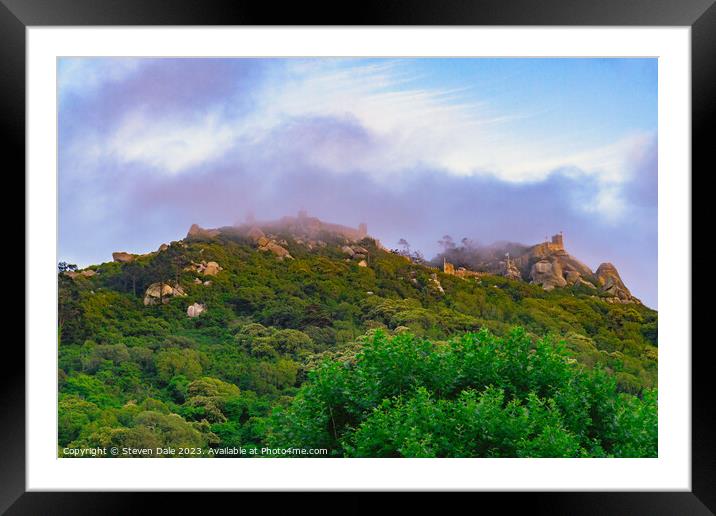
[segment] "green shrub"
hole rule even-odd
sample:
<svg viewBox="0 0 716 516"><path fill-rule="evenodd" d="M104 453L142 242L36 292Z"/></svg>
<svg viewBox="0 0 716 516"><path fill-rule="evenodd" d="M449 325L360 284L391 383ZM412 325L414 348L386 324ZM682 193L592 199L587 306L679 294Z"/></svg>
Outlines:
<svg viewBox="0 0 716 516"><path fill-rule="evenodd" d="M332 455L378 457L524 457L635 456L656 456L656 404L631 395L618 392L616 379L601 369L588 370L571 359L564 346L549 339L532 340L519 327L502 339L485 331L466 334L441 346L404 332L391 338L379 331L364 344L354 363L327 361L312 373L289 408L276 410L269 436L271 446L330 448Z"/></svg>

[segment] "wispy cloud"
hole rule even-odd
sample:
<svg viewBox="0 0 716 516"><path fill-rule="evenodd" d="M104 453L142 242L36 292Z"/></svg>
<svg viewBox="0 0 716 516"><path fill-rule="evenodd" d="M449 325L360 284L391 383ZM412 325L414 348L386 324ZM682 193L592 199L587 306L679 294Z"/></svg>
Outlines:
<svg viewBox="0 0 716 516"><path fill-rule="evenodd" d="M164 172L175 174L218 160L239 146L265 141L277 133L292 135L289 144L296 153L302 145L308 161L338 174L357 170L387 180L419 164L457 175L490 175L509 182L541 181L557 170L571 170L573 175L596 177L599 190L591 201L581 205L587 210L612 217L624 209L619 187L631 179L627 164L630 152L654 135L632 134L606 145L594 146L564 136L555 142L548 135L534 134L527 139L515 139L515 129L526 118L539 116L539 112L499 112L494 105L470 95L470 85L460 88L435 86L421 87L421 74L412 71L399 60L364 63L330 59L288 61L273 71L275 75L255 94L255 103L249 112L226 109L242 95L241 89L223 91L223 106L210 105L186 115L169 110L157 113L141 103L115 119L113 132L96 144L98 151L120 163L142 162ZM100 88L104 82L130 77L141 66L135 60L102 61L92 64L79 60L61 68L61 89ZM331 123L320 129L317 121L351 120L357 131L330 135ZM173 64L174 75L163 71L159 79L185 80L180 65ZM157 95L157 86L141 77L147 95ZM169 98L182 85L163 85ZM195 77L195 88L207 85Z"/></svg>
<svg viewBox="0 0 716 516"><path fill-rule="evenodd" d="M229 121L222 119L216 112L209 112L189 122L181 118L173 119L168 117L156 119L149 116L144 113L138 112L127 117L116 131L106 141L104 149L108 157L116 157L119 161L127 163L140 162L151 166L162 172L177 173L219 158L236 143L237 132Z"/></svg>

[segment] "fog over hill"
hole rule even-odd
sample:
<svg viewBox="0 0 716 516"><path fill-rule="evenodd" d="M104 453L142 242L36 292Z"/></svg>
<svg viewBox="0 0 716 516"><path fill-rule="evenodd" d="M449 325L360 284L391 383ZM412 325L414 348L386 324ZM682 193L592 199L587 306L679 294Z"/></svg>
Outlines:
<svg viewBox="0 0 716 516"><path fill-rule="evenodd" d="M458 244L447 234L439 242L443 251L431 260L427 260L421 252L413 250L406 239L399 240L400 248L391 250L418 265L427 265L444 273L465 279L482 277L486 274L499 276L540 286L547 291L565 287L577 287L594 295L598 294L610 303L642 303L626 287L616 267L610 262L603 262L594 270L566 251L563 232L532 246L501 241L488 246L482 246L465 238ZM360 223L357 228L323 221L301 209L296 216L285 216L273 221L257 220L251 213L244 222L238 221L233 225L216 228L203 228L197 224L192 224L184 241L217 242L253 242L260 250L275 253L281 260L294 258L286 247L290 241L313 252L332 244L354 244L353 248L343 245L342 252L359 261L362 267L368 267L366 248L354 245L369 241L384 252L389 250L369 233L366 223ZM115 261L125 262L127 252L112 253ZM159 252L166 248L168 244L161 244Z"/></svg>
<svg viewBox="0 0 716 516"><path fill-rule="evenodd" d="M106 261L114 250L124 249L139 253L155 249L159 243L179 239L193 222L205 227L219 227L244 219L250 212L256 219L273 220L303 209L320 219L354 227L364 221L373 235L389 248L397 248L400 240L405 239L428 259L435 257L442 249L439 241L447 234L459 243L465 238L484 252L504 254L500 246L491 243L507 241L530 246L561 230L568 239L570 250L594 270L602 262L613 262L635 295L652 307L657 307L657 224L655 204L633 207L634 217L630 224L614 224L579 209L574 201L586 192L583 184L563 174L556 174L545 182L515 185L480 177L456 177L428 171L416 171L398 184L386 184L357 173L339 177L311 170L289 175L267 171L260 180L258 174L240 174L227 168L199 174L195 177L152 177L143 179L131 171L118 178L111 204L120 216L93 212L88 218L79 217L83 205L66 205L60 219L59 259L82 265ZM64 192L70 199L75 195L70 192Z"/></svg>

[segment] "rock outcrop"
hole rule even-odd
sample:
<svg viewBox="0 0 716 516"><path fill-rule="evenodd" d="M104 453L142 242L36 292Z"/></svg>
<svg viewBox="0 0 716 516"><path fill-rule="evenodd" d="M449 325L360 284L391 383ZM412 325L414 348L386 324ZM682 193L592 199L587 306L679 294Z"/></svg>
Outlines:
<svg viewBox="0 0 716 516"><path fill-rule="evenodd" d="M369 250L364 247L357 245L344 245L340 247L341 252L347 257L346 261L351 261L357 262L359 267L368 267L368 262Z"/></svg>
<svg viewBox="0 0 716 516"><path fill-rule="evenodd" d="M114 252L112 253L113 261L121 263L127 263L131 262L135 259L135 255L125 252Z"/></svg>
<svg viewBox="0 0 716 516"><path fill-rule="evenodd" d="M440 293L440 294L444 294L445 292L440 282L437 274L433 272L430 276L430 283L434 289Z"/></svg>
<svg viewBox="0 0 716 516"><path fill-rule="evenodd" d="M187 316L191 318L197 317L198 316L206 310L206 309L205 305L198 303L194 303L187 308Z"/></svg>
<svg viewBox="0 0 716 516"><path fill-rule="evenodd" d="M563 278L561 265L558 260L551 260L544 258L536 262L531 266L529 276L532 283L542 286L546 290L551 290L556 287L563 287L567 285L567 281Z"/></svg>
<svg viewBox="0 0 716 516"><path fill-rule="evenodd" d="M145 306L156 305L161 303L165 304L169 302L172 297L183 297L187 295L179 285L173 286L168 283L161 283L157 282L150 285L145 292L144 298L143 302Z"/></svg>
<svg viewBox="0 0 716 516"><path fill-rule="evenodd" d="M507 261L503 262L503 266L502 275L510 279L517 280L521 280L521 272L519 269L508 256Z"/></svg>
<svg viewBox="0 0 716 516"><path fill-rule="evenodd" d="M196 224L192 224L187 234L186 239L196 239L203 240L212 239L219 235L220 231L217 229L205 229Z"/></svg>
<svg viewBox="0 0 716 516"><path fill-rule="evenodd" d="M565 249L563 237L561 233L554 236L548 241L529 247L517 248L518 256L512 259L508 253L505 260L495 258L482 262L479 270L474 271L457 268L443 258L443 273L464 278L477 277L487 274L501 275L514 280L523 280L542 287L546 290L576 285L594 290L596 297L612 303L641 302L633 297L622 281L615 267L608 263L601 264L595 273L588 266L569 254Z"/></svg>
<svg viewBox="0 0 716 516"><path fill-rule="evenodd" d="M595 274L602 291L610 295L614 302L633 302L636 300L624 284L615 266L610 263L601 263Z"/></svg>
<svg viewBox="0 0 716 516"><path fill-rule="evenodd" d="M90 269L86 269L81 271L68 271L64 272L65 275L75 280L77 277L83 277L87 278L92 277L98 274L95 270Z"/></svg>
<svg viewBox="0 0 716 516"><path fill-rule="evenodd" d="M265 237L263 237L258 240L258 250L264 252L270 252L274 254L279 260L289 259L293 259L288 250L283 247L276 242L272 241Z"/></svg>
<svg viewBox="0 0 716 516"><path fill-rule="evenodd" d="M191 262L184 270L188 272L196 272L205 275L214 276L224 269L216 262L212 261L207 262L203 260L199 263Z"/></svg>
<svg viewBox="0 0 716 516"><path fill-rule="evenodd" d="M512 261L514 266L519 272L522 279L541 286L547 290L568 285L580 284L596 289L597 282L593 273L589 267L566 252L562 235L553 235L551 242L546 242L533 246Z"/></svg>
<svg viewBox="0 0 716 516"><path fill-rule="evenodd" d="M633 297L621 279L615 266L610 263L602 263L595 272L565 251L562 234L552 236L552 241L539 244L528 249L525 253L514 260L516 266L520 267L522 278L539 285L548 290L559 287L579 285L590 288L608 295L607 297L598 296L608 302L628 303L641 301Z"/></svg>
<svg viewBox="0 0 716 516"><path fill-rule="evenodd" d="M265 238L265 234L259 227L255 226L254 226L248 231L247 236L252 242L257 243L261 238Z"/></svg>
<svg viewBox="0 0 716 516"><path fill-rule="evenodd" d="M213 261L208 261L201 272L205 275L214 276L218 274L223 269L217 262Z"/></svg>

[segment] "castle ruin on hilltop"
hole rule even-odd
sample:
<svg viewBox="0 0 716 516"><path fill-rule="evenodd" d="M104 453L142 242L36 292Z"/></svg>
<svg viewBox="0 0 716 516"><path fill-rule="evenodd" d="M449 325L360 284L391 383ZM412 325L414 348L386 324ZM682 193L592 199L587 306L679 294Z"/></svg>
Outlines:
<svg viewBox="0 0 716 516"><path fill-rule="evenodd" d="M454 264L450 263L444 257L443 262L443 272L446 274L462 278L473 277L479 278L487 274L486 272L482 272L469 270L464 267L455 268Z"/></svg>
<svg viewBox="0 0 716 516"><path fill-rule="evenodd" d="M367 223L360 223L357 228L358 229L338 224L325 222L315 217L309 216L306 210L299 210L297 218L287 217L283 217L278 223L313 234L323 231L340 235L349 240L354 241L359 241L368 236Z"/></svg>
<svg viewBox="0 0 716 516"><path fill-rule="evenodd" d="M551 241L547 241L546 238L544 243L539 245L543 246L546 251L565 251L564 244L563 231L561 231L557 234L551 236Z"/></svg>
<svg viewBox="0 0 716 516"><path fill-rule="evenodd" d="M521 274L520 269L526 265L531 256L537 256L544 257L554 253L565 254L563 233L561 231L552 236L550 241L545 236L545 241L532 247L531 251L522 256L516 258L510 257L509 253L505 253L505 259L492 263L489 272L479 271L474 271L461 267L457 268L445 258L443 258L443 273L462 278L474 277L478 278L488 274L495 274L514 279L521 279Z"/></svg>
<svg viewBox="0 0 716 516"><path fill-rule="evenodd" d="M233 228L241 232L257 235L264 232L283 233L289 233L296 237L317 239L327 233L342 237L349 241L359 241L369 236L366 223L360 223L357 228L323 221L309 214L305 209L300 209L296 216L285 216L275 220L266 220L260 221L256 219L253 213L249 213L243 222L238 220L234 223Z"/></svg>

